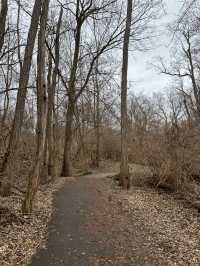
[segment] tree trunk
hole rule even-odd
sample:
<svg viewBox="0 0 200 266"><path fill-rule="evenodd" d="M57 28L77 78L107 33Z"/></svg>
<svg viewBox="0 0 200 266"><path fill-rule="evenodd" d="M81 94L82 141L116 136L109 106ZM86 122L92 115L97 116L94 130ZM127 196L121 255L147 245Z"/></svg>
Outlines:
<svg viewBox="0 0 200 266"><path fill-rule="evenodd" d="M4 43L5 32L7 30L5 29L6 27L6 20L8 8L8 4L7 0L1 0L1 2L0 9L1 7L0 14L0 54Z"/></svg>
<svg viewBox="0 0 200 266"><path fill-rule="evenodd" d="M68 106L66 114L66 121L65 136L65 140L64 155L62 169L61 176L71 176L72 174L71 162L70 157L72 141L72 137L73 129L72 131L73 124L73 120L75 109L75 91L76 75L78 63L80 44L81 30L82 22L81 20L77 20L76 34L75 37L75 47L72 66L69 83L68 96L69 94L68 101Z"/></svg>
<svg viewBox="0 0 200 266"><path fill-rule="evenodd" d="M48 171L49 155L50 157L48 150L48 139L47 130L48 124L46 127L45 139L44 148L42 164L41 168L40 177L40 183L42 184L46 184L48 181L48 175L49 175ZM48 110L47 112L47 125L48 123Z"/></svg>
<svg viewBox="0 0 200 266"><path fill-rule="evenodd" d="M123 50L122 72L121 85L121 155L120 176L120 182L122 186L124 189L128 189L130 186L130 176L128 162L128 150L127 129L128 124L127 113L127 83L128 61L128 56L129 42L131 26L132 8L132 0L128 0L127 3L127 13L126 26L124 35Z"/></svg>
<svg viewBox="0 0 200 266"><path fill-rule="evenodd" d="M49 100L48 111L47 130L48 146L49 159L48 166L48 173L51 177L53 181L56 176L56 166L55 153L55 149L54 140L55 142L54 133L54 126L55 120L53 115L53 111L55 103L55 98L56 82L58 74L60 47L60 41L59 43L60 37L60 31L62 20L63 10L61 6L58 22L56 31L55 46L55 64L52 77L52 83L50 87L48 89L48 96Z"/></svg>
<svg viewBox="0 0 200 266"><path fill-rule="evenodd" d="M44 185L47 181L49 173L48 169L51 153L52 152L50 147L49 146L51 147L52 139L52 96L52 72L52 57L49 52L48 67L47 83L48 97L47 115L47 119L46 134L44 148L44 154L43 163L41 171L41 178L40 182Z"/></svg>
<svg viewBox="0 0 200 266"><path fill-rule="evenodd" d="M42 0L36 0L34 5L32 14L31 23L29 29L26 48L25 47L24 59L22 67L20 72L19 85L17 96L14 119L10 136L9 142L6 153L5 153L3 161L1 168L1 173L6 173L9 167L12 163L14 155L15 155L21 132L22 122L23 124L23 118L25 106L25 102L27 91L27 86L29 78L29 74L32 60L32 56L36 37L38 26L41 9Z"/></svg>
<svg viewBox="0 0 200 266"><path fill-rule="evenodd" d="M73 132L73 126L74 108L74 103L69 101L66 116L66 123L65 136L64 155L63 164L62 169L61 176L67 176L65 177L72 176L72 168L70 155L71 155L72 136Z"/></svg>
<svg viewBox="0 0 200 266"><path fill-rule="evenodd" d="M11 86L12 78L12 69L10 69L10 63L12 63L12 61L11 61L13 57L11 54L10 56L10 52L8 52L7 59L7 66L6 73L4 75L4 82L6 87L5 92L5 94L3 106L3 113L1 121L0 132L2 128L3 130L6 123L6 120L8 112L10 100L9 95L9 90ZM8 47L10 47L10 38L9 36Z"/></svg>
<svg viewBox="0 0 200 266"><path fill-rule="evenodd" d="M95 115L94 116L94 125L96 141L95 154L95 161L94 166L98 168L99 167L100 157L100 108L100 94L98 80L98 59L97 62L95 77L95 88L96 90L94 96L94 103L95 101L94 111Z"/></svg>
<svg viewBox="0 0 200 266"><path fill-rule="evenodd" d="M42 161L44 157L45 136L46 128L46 100L45 77L45 37L47 20L48 16L49 0L45 0L42 6L42 10L40 22L40 28L38 36L38 45L37 68L37 146L35 163L32 171L29 176L28 185L25 197L22 207L23 213L31 213L33 206L33 201L38 188L39 180L41 171Z"/></svg>
<svg viewBox="0 0 200 266"><path fill-rule="evenodd" d="M51 177L51 181L54 181L57 175L56 166L56 126L57 122L56 121L56 117L54 112L53 110L53 115L52 132L52 152L49 156L48 168L48 172Z"/></svg>

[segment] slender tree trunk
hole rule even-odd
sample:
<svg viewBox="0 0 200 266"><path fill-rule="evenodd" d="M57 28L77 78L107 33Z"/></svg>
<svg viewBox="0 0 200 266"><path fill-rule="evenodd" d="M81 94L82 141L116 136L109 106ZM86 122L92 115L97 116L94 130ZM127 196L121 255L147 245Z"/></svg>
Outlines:
<svg viewBox="0 0 200 266"><path fill-rule="evenodd" d="M187 119L189 127L193 126L192 125L192 119L190 111L188 105L186 98L184 98L183 102L187 117Z"/></svg>
<svg viewBox="0 0 200 266"><path fill-rule="evenodd" d="M23 213L31 213L33 206L33 201L38 188L39 180L41 171L42 161L44 157L45 136L46 128L46 106L45 71L45 37L47 20L48 16L49 0L43 1L40 23L40 30L38 36L38 45L37 68L37 146L35 163L31 172L29 176L28 185L25 197L22 207Z"/></svg>
<svg viewBox="0 0 200 266"><path fill-rule="evenodd" d="M53 84L54 83L49 80L51 75L49 72L48 79L48 107L47 120L47 124L46 135L48 146L47 144L48 151L47 170L47 175L54 177L54 163L52 160L53 148L52 150L53 134L53 123L52 119L54 102L54 97ZM51 58L49 58L49 62L51 66Z"/></svg>
<svg viewBox="0 0 200 266"><path fill-rule="evenodd" d="M73 126L74 108L74 103L69 101L66 116L66 128L65 135L64 154L64 158L63 163L61 176L71 176L72 174L71 156L71 148L72 142Z"/></svg>
<svg viewBox="0 0 200 266"><path fill-rule="evenodd" d="M49 157L48 168L48 172L51 177L53 182L57 175L56 167L57 163L56 165L56 127L57 123L56 120L56 116L54 110L53 111L53 115L52 113L53 118L51 119L53 119L52 126L52 152Z"/></svg>
<svg viewBox="0 0 200 266"><path fill-rule="evenodd" d="M94 109L95 116L94 114L94 125L96 141L95 154L95 167L99 168L100 156L100 108L100 94L98 80L98 61L97 63L95 77L95 82L94 80L95 85L95 89L94 100L95 104Z"/></svg>
<svg viewBox="0 0 200 266"><path fill-rule="evenodd" d="M17 148L17 144L19 143L19 139L21 132L22 125L25 106L25 102L27 91L27 86L29 78L29 74L32 60L32 56L36 37L41 10L41 6L42 0L36 0L34 5L32 14L31 23L29 29L26 48L25 47L24 59L22 67L20 72L19 85L17 96L14 119L10 136L9 142L6 153L5 153L3 161L1 168L1 172L6 173L8 168L11 164Z"/></svg>
<svg viewBox="0 0 200 266"><path fill-rule="evenodd" d="M52 140L52 116L52 112L51 108L52 102L52 63L52 57L49 52L48 65L47 86L48 94L48 98L47 115L47 119L46 134L44 148L44 154L43 163L41 171L41 178L40 180L42 184L45 184L47 181L49 173L48 169L51 153L51 148L48 147L51 146Z"/></svg>
<svg viewBox="0 0 200 266"><path fill-rule="evenodd" d="M6 90L6 94L4 98L4 102L3 104L4 108L2 117L1 121L1 125L0 129L1 129L0 131L4 129L6 122L7 115L9 106L9 100L10 102L9 95L8 90L7 92ZM7 88L5 89L7 90Z"/></svg>
<svg viewBox="0 0 200 266"><path fill-rule="evenodd" d="M46 127L45 140L44 147L43 160L41 169L40 178L40 183L43 184L47 183L48 181L48 169L49 155L50 157L48 150L48 145L47 130L47 126ZM47 123L48 125L48 110L47 112Z"/></svg>
<svg viewBox="0 0 200 266"><path fill-rule="evenodd" d="M80 105L81 106L76 105L77 113L77 118L76 116L77 124L77 147L76 151L75 158L84 162L86 161L86 152L84 140L85 132L85 123L84 118L85 120L84 110L84 106L83 97L80 97ZM80 106L80 110L79 109Z"/></svg>
<svg viewBox="0 0 200 266"><path fill-rule="evenodd" d="M99 102L100 98L99 95L100 93L98 89L97 91L97 98L96 109L97 107L96 113L97 117L96 115L96 159L95 157L96 162L96 166L97 168L99 167L100 159L100 117Z"/></svg>
<svg viewBox="0 0 200 266"><path fill-rule="evenodd" d="M126 26L124 35L123 50L122 72L121 85L121 155L120 176L120 182L123 187L123 188L128 189L130 186L130 176L128 162L128 151L127 128L128 124L127 117L127 83L128 61L128 56L129 42L131 26L132 8L132 0L127 0L127 11Z"/></svg>
<svg viewBox="0 0 200 266"><path fill-rule="evenodd" d="M51 177L52 177L52 181L56 176L56 168L55 151L55 147L54 140L55 142L54 133L55 129L54 126L55 120L53 115L53 111L55 103L55 96L56 84L58 73L59 62L60 46L60 41L59 43L60 37L60 30L62 21L63 11L62 7L61 6L58 22L56 31L55 48L55 64L52 77L52 83L50 87L49 88L48 95L49 99L48 112L47 129L48 147L49 158L48 167L48 172Z"/></svg>
<svg viewBox="0 0 200 266"><path fill-rule="evenodd" d="M73 59L72 67L70 75L69 85L68 94L69 94L68 101L68 106L66 114L66 119L65 138L64 155L62 169L61 176L71 176L72 174L72 170L70 157L72 141L73 127L73 120L75 109L75 91L76 75L78 63L80 44L81 31L82 21L77 20L77 25L75 39L75 47Z"/></svg>
<svg viewBox="0 0 200 266"><path fill-rule="evenodd" d="M0 11L0 54L4 43L4 39L6 28L6 20L8 8L8 1L6 0L1 0Z"/></svg>
<svg viewBox="0 0 200 266"><path fill-rule="evenodd" d="M3 71L3 73L5 82L6 89L5 92L4 102L3 106L4 106L3 114L1 122L1 125L0 129L3 129L6 123L5 124L6 120L9 107L10 100L9 95L9 90L11 85L12 79L12 68L10 71L10 57L13 57L9 55L11 54L9 53L8 52L7 61L7 68L6 73L5 75ZM8 47L10 43L10 39L9 37L9 42Z"/></svg>

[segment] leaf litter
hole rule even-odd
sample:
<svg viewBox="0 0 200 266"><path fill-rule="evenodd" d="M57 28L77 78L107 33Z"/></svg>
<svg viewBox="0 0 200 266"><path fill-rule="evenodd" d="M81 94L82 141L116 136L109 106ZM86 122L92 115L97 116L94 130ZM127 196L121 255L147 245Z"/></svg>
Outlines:
<svg viewBox="0 0 200 266"><path fill-rule="evenodd" d="M8 266L27 265L31 257L41 245L45 245L47 234L47 227L53 211L53 194L57 191L62 188L68 178L57 178L54 183L50 183L45 185L42 185L37 193L34 204L34 212L30 215L23 215L21 212L21 205L23 198L19 195L13 195L9 197L0 197L0 266Z"/></svg>

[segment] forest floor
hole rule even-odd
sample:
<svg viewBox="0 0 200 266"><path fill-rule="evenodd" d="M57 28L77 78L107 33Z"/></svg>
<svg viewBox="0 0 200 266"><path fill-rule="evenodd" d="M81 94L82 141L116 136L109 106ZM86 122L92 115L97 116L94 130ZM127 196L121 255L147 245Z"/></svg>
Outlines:
<svg viewBox="0 0 200 266"><path fill-rule="evenodd" d="M197 212L190 208L186 208L181 201L175 200L172 196L165 193L161 193L150 188L133 186L130 191L123 191L116 186L110 178L105 177L109 174L103 173L96 173L90 175L79 177L69 179L66 184L55 196L54 202L55 208L53 215L48 228L48 239L46 243L33 257L29 265L36 266L61 265L76 266L101 266L107 265L126 266L137 265L135 266L156 265L200 265L200 219Z"/></svg>
<svg viewBox="0 0 200 266"><path fill-rule="evenodd" d="M57 178L54 183L50 183L40 186L39 190L37 193L34 204L34 212L30 215L22 215L21 210L21 206L24 195L20 193L14 193L8 197L0 197L0 266L19 266L17 265L23 266L27 265L30 258L36 251L41 244L46 241L47 231L47 226L53 212L54 207L53 204L53 200L54 192L59 190L63 186L65 185L66 178Z"/></svg>
<svg viewBox="0 0 200 266"><path fill-rule="evenodd" d="M20 211L22 196L14 194L11 198L0 198L0 266L30 265L35 266L61 265L72 266L102 266L113 265L117 266L168 265L190 265L195 266L200 265L200 218L199 213L184 201L180 194L174 193L167 193L144 184L151 174L148 168L140 165L131 165L132 181L133 185L129 191L122 191L110 177L119 169L119 164L104 162L98 172L92 170L92 174L84 175L68 178L57 178L55 182L40 186L35 202L33 216L23 216Z"/></svg>

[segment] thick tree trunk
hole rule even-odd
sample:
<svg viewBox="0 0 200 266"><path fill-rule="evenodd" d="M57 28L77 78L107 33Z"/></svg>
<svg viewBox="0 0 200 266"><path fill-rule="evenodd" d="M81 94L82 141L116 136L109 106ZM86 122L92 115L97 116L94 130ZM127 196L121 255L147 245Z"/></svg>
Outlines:
<svg viewBox="0 0 200 266"><path fill-rule="evenodd" d="M37 146L35 163L32 171L29 176L28 185L25 197L22 207L23 213L31 213L33 206L33 201L38 188L39 181L41 172L42 161L44 157L45 136L46 128L46 100L45 77L45 41L46 25L48 16L49 0L43 1L40 23L40 30L38 36L38 45L37 68Z"/></svg>
<svg viewBox="0 0 200 266"><path fill-rule="evenodd" d="M1 172L6 173L7 170L12 162L12 160L15 154L17 147L18 142L19 144L19 138L21 133L21 129L23 121L23 118L25 106L25 102L27 91L27 86L29 78L29 74L32 60L32 56L36 37L38 26L41 9L41 6L42 0L36 0L33 9L31 22L28 34L27 43L25 50L23 64L20 73L19 83L19 87L17 95L17 99L16 103L14 119L10 136L9 142L6 153L5 153L3 161L1 168Z"/></svg>
<svg viewBox="0 0 200 266"><path fill-rule="evenodd" d="M127 125L128 124L127 117L127 83L128 61L128 56L129 42L131 25L132 9L132 0L128 0L127 7L127 15L125 32L124 36L123 51L122 73L121 84L121 155L120 176L120 182L123 187L123 188L128 189L130 186L130 176L128 162L128 154Z"/></svg>
<svg viewBox="0 0 200 266"><path fill-rule="evenodd" d="M8 1L6 0L1 0L0 11L0 54L4 43L4 39L6 28L5 30L6 26L6 20L8 8Z"/></svg>

